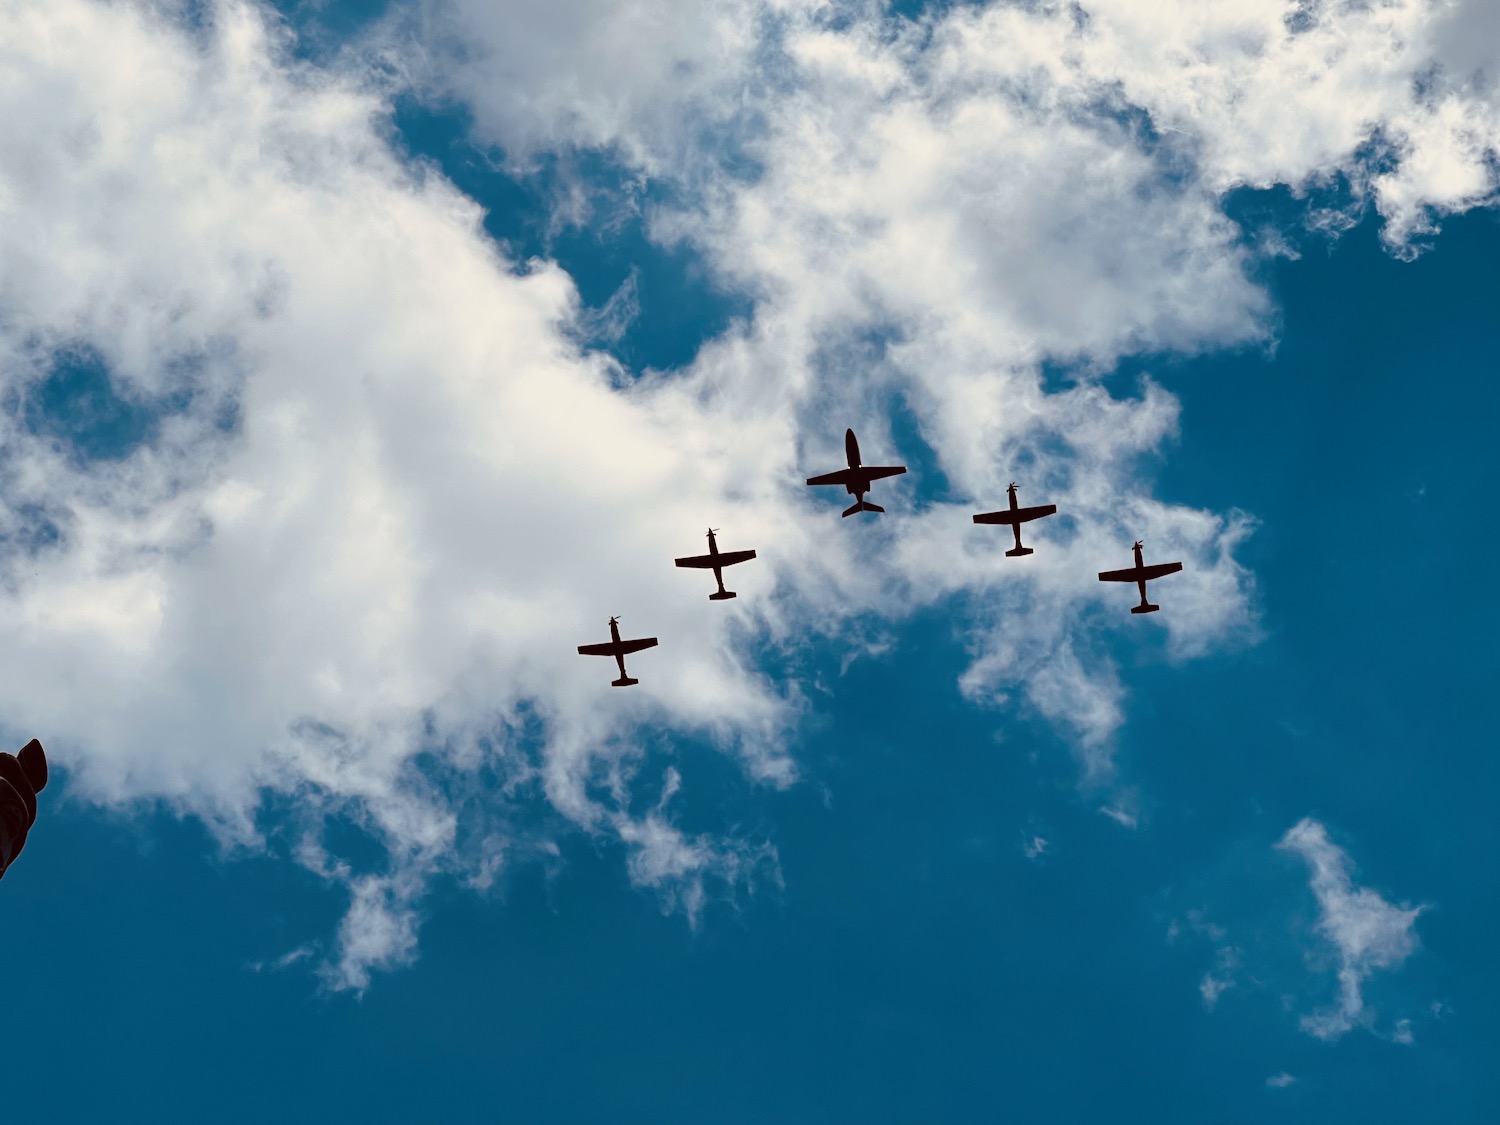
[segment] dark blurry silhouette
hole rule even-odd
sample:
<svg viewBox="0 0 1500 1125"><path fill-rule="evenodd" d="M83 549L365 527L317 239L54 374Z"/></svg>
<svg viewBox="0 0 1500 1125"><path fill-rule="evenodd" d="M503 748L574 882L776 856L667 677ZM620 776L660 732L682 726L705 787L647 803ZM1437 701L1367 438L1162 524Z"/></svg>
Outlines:
<svg viewBox="0 0 1500 1125"><path fill-rule="evenodd" d="M1009 509L1000 511L976 514L972 516L974 524L994 524L1011 525L1014 534L1015 548L1004 552L1008 558L1032 554L1034 549L1023 547L1020 529L1022 523L1045 517L1056 513L1057 507L1051 504L1023 508L1018 506L1017 485L1013 482L1008 487Z"/></svg>
<svg viewBox="0 0 1500 1125"><path fill-rule="evenodd" d="M1131 613L1138 614L1153 612L1160 609L1159 605L1150 604L1147 599L1147 582L1182 570L1182 562L1163 563L1146 566L1143 562L1143 541L1136 541L1133 545L1135 564L1132 568L1113 571L1100 572L1098 576L1100 581L1117 582L1134 582L1138 584L1141 600L1140 604L1131 609Z"/></svg>
<svg viewBox="0 0 1500 1125"><path fill-rule="evenodd" d="M630 640L621 640L617 617L612 616L609 619L612 641L605 643L578 646L579 654L587 655L610 656L616 658L620 673L620 678L611 682L613 686L623 687L638 684L638 680L627 675L625 667L624 655L656 646L659 640L655 637Z"/></svg>
<svg viewBox="0 0 1500 1125"><path fill-rule="evenodd" d="M16 755L0 751L0 879L22 851L37 813L36 794L45 788L48 778L47 762L41 743L34 738Z"/></svg>
<svg viewBox="0 0 1500 1125"><path fill-rule="evenodd" d="M709 546L709 553L705 555L676 558L675 563L676 567L712 569L718 586L717 592L709 595L709 600L722 600L736 598L736 592L725 590L722 577L722 568L756 558L756 551L746 550L721 553L718 549L715 537L715 529L709 528L707 535Z"/></svg>
<svg viewBox="0 0 1500 1125"><path fill-rule="evenodd" d="M845 440L848 468L809 478L806 482L807 486L843 485L848 493L856 497L856 502L841 514L846 517L860 511L880 513L885 511L883 507L863 501L874 480L903 474L907 471L905 466L865 466L861 464L858 444L853 429L847 429Z"/></svg>

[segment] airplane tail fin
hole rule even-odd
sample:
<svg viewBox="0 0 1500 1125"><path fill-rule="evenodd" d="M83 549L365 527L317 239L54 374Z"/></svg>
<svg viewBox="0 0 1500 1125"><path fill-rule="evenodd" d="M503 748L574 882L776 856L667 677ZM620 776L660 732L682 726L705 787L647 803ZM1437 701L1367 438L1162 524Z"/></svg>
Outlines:
<svg viewBox="0 0 1500 1125"><path fill-rule="evenodd" d="M1018 557L1028 555L1034 553L1034 548L1016 547L1005 552L1006 557Z"/></svg>
<svg viewBox="0 0 1500 1125"><path fill-rule="evenodd" d="M1136 606L1131 609L1132 614L1141 614L1159 611L1160 606L1155 604L1145 603Z"/></svg>
<svg viewBox="0 0 1500 1125"><path fill-rule="evenodd" d="M737 592L724 590L709 595L709 600L725 600L737 597Z"/></svg>
<svg viewBox="0 0 1500 1125"><path fill-rule="evenodd" d="M622 687L639 684L638 678L625 677L611 681L611 686Z"/></svg>
<svg viewBox="0 0 1500 1125"><path fill-rule="evenodd" d="M885 512L884 508L878 505L864 501L858 501L841 514L845 517L863 511L881 513Z"/></svg>

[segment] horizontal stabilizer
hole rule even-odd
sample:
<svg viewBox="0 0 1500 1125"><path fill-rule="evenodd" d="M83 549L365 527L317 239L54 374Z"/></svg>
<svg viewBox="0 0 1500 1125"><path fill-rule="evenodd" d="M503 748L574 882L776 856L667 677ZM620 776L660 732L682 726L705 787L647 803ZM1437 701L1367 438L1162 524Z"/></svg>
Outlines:
<svg viewBox="0 0 1500 1125"><path fill-rule="evenodd" d="M1155 612L1160 609L1159 605L1151 604L1148 603L1132 607L1130 611L1134 614L1141 614Z"/></svg>
<svg viewBox="0 0 1500 1125"><path fill-rule="evenodd" d="M738 593L726 590L713 593L708 596L710 600L724 600L736 598Z"/></svg>
<svg viewBox="0 0 1500 1125"><path fill-rule="evenodd" d="M622 678L611 681L611 686L622 687L635 685L639 683L638 678L623 677Z"/></svg>
<svg viewBox="0 0 1500 1125"><path fill-rule="evenodd" d="M1018 557L1033 554L1035 549L1023 547L1018 547L1006 551L1005 554L1008 557Z"/></svg>
<svg viewBox="0 0 1500 1125"><path fill-rule="evenodd" d="M886 512L884 508L878 505L864 501L859 501L841 513L844 518L861 511L877 513L881 513Z"/></svg>

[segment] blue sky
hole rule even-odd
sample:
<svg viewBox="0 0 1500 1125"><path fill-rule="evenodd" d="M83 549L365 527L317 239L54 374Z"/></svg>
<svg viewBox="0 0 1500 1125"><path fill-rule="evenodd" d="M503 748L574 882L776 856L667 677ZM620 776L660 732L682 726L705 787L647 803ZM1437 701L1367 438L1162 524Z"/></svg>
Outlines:
<svg viewBox="0 0 1500 1125"><path fill-rule="evenodd" d="M12 638L0 719L11 743L41 736L56 767L28 850L0 887L14 1035L9 1112L38 1120L207 1121L1484 1121L1497 1099L1496 844L1491 575L1500 229L1493 207L1490 67L1461 32L1490 9L1393 7L1390 27L1349 12L1242 53L1246 27L1283 28L1279 7L1193 32L1197 72L1136 58L1130 10L1099 2L1086 36L1045 12L940 4L919 34L871 9L648 6L644 25L580 0L556 23L501 4L282 6L299 41L280 50L254 32L276 16L228 5L142 16L74 0L0 29L0 117L0 370L4 379L3 615ZM878 485L887 516L845 520L799 478L833 466L843 426L858 427L868 460L904 459L912 475ZM727 607L659 561L690 551L711 519L728 547L759 547ZM1019 564L966 519L1021 478L1023 502L1059 501ZM1164 612L1142 620L1091 571L1125 565L1133 537L1188 567L1152 589ZM629 695L570 653L614 613L664 645L632 659ZM31 48L64 8L76 24L50 53ZM1304 51L1332 60L1322 85L1302 86Z"/></svg>

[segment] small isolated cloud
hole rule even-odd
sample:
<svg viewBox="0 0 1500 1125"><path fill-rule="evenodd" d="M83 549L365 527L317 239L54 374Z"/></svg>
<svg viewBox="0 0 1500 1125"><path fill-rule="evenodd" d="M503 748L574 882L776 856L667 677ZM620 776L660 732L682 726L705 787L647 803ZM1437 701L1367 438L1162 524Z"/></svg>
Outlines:
<svg viewBox="0 0 1500 1125"><path fill-rule="evenodd" d="M1132 813L1115 806L1105 806L1099 811L1123 827L1134 830L1138 825L1138 818Z"/></svg>
<svg viewBox="0 0 1500 1125"><path fill-rule="evenodd" d="M1200 982L1199 991L1206 1009L1212 1011L1223 993L1235 985L1234 973L1241 965L1241 952L1237 947L1225 946L1218 950L1214 969L1206 973Z"/></svg>
<svg viewBox="0 0 1500 1125"><path fill-rule="evenodd" d="M247 967L254 972L269 972L282 971L307 960L314 955L314 948L309 944L303 944L272 960L251 962Z"/></svg>
<svg viewBox="0 0 1500 1125"><path fill-rule="evenodd" d="M1266 1078L1266 1087L1281 1089L1287 1088L1298 1080L1286 1071Z"/></svg>
<svg viewBox="0 0 1500 1125"><path fill-rule="evenodd" d="M1350 872L1351 864L1348 854L1330 840L1323 824L1306 817L1286 833L1276 847L1300 855L1311 868L1310 885L1322 913L1316 929L1332 946L1338 958L1339 1001L1336 1006L1301 1017L1301 1029L1323 1040L1335 1040L1356 1025L1370 1026L1374 1016L1366 1010L1361 986L1375 970L1399 967L1418 946L1413 924L1424 907L1393 906L1372 889L1354 886ZM1398 1021L1393 1037L1399 1042L1410 1042L1409 1020Z"/></svg>
<svg viewBox="0 0 1500 1125"><path fill-rule="evenodd" d="M1215 1008L1218 1000L1222 993L1230 988L1235 987L1232 979L1215 977L1212 973L1207 973L1200 982L1199 990L1206 1008L1211 1011Z"/></svg>
<svg viewBox="0 0 1500 1125"><path fill-rule="evenodd" d="M1043 837L1033 834L1028 837L1023 844L1023 851L1028 859L1035 860L1039 858L1046 852L1049 842Z"/></svg>
<svg viewBox="0 0 1500 1125"><path fill-rule="evenodd" d="M1224 992L1236 986L1235 975L1242 965L1243 954L1241 949L1226 942L1227 929L1208 920L1203 909L1192 909L1187 912L1185 925L1173 918L1167 933L1168 943L1175 943L1185 932L1210 942L1216 947L1213 965L1199 981L1199 992L1206 1010L1213 1011Z"/></svg>

